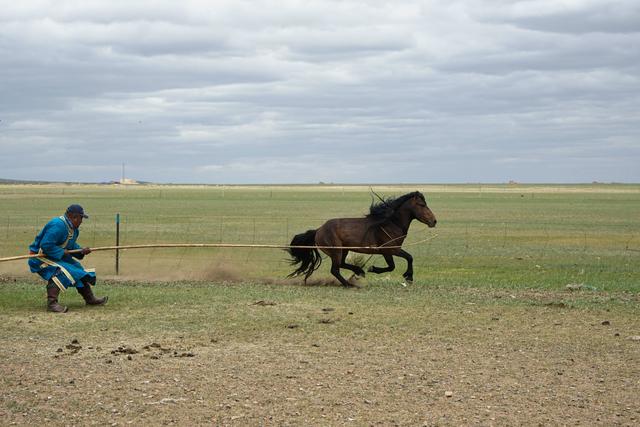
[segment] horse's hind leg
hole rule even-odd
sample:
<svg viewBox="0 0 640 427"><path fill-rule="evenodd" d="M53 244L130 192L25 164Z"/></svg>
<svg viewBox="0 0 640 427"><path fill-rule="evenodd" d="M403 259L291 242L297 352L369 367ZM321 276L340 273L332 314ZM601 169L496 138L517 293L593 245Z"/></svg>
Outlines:
<svg viewBox="0 0 640 427"><path fill-rule="evenodd" d="M348 269L352 271L357 275L362 277L366 276L364 271L361 267L351 264L346 263L346 259L349 251L347 250L342 250L341 265L342 266L339 267Z"/></svg>
<svg viewBox="0 0 640 427"><path fill-rule="evenodd" d="M341 249L336 251L332 251L329 255L332 262L330 271L335 278L338 279L341 284L346 287L353 287L354 285L348 282L340 273L340 267L342 263L342 258Z"/></svg>
<svg viewBox="0 0 640 427"><path fill-rule="evenodd" d="M388 267L380 267L372 266L367 270L370 272L377 274L379 274L392 271L395 269L395 264L393 260L392 255L388 254L383 254L383 256L388 265L386 266Z"/></svg>
<svg viewBox="0 0 640 427"><path fill-rule="evenodd" d="M407 262L407 269L403 275L403 276L406 280L406 281L410 283L413 282L413 259L412 255L405 251L401 249L397 256L404 258Z"/></svg>

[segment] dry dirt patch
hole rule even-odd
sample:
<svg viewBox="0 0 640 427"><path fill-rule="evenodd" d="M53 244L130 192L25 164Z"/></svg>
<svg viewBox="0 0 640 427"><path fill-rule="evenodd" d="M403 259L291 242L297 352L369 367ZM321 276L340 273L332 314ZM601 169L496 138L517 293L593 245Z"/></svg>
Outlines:
<svg viewBox="0 0 640 427"><path fill-rule="evenodd" d="M634 311L575 307L573 303L549 306L548 301L566 301L567 293L497 294L489 298L484 292L462 291L463 298L453 303L434 294L423 315L406 324L385 321L384 308L347 308L321 301L308 309L307 317L279 317L273 328L257 324L252 332L241 331L232 321L209 330L184 333L158 330L144 337L121 330L69 330L56 326L55 316L42 312L27 317L3 315L2 321L9 328L0 340L2 394L0 398L0 413L4 424L33 425L103 424L116 425L166 424L277 425L566 425L631 425L639 423L640 342L632 338L640 333L640 325ZM276 301L273 296L237 306L236 311L250 316L287 311L297 303ZM93 313L78 309L73 320L81 322ZM484 299L499 301L503 298L519 300L519 304L485 303Z"/></svg>

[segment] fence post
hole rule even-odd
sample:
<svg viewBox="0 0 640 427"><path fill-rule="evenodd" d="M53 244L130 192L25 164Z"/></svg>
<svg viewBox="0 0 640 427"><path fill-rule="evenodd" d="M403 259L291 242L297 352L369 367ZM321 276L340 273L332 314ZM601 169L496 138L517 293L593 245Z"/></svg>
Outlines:
<svg viewBox="0 0 640 427"><path fill-rule="evenodd" d="M120 214L116 212L116 246L120 246ZM119 249L116 249L115 254L115 272L117 276L119 273Z"/></svg>

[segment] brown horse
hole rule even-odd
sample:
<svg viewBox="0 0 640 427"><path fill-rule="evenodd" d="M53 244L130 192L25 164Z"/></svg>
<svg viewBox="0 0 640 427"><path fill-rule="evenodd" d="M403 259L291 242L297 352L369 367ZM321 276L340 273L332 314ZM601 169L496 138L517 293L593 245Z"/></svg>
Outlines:
<svg viewBox="0 0 640 427"><path fill-rule="evenodd" d="M404 258L407 262L407 269L402 276L410 283L413 279L413 257L400 247L405 238L413 218L434 228L437 221L432 211L428 208L423 194L416 191L397 198L380 199L379 203L371 205L369 214L362 218L339 218L327 220L320 228L296 235L291 242L288 251L292 258L291 265L301 265L287 277L294 277L304 274L305 282L320 265L322 260L318 248L298 248L294 246L317 246L332 259L331 272L345 287L353 286L340 273L340 268L346 268L361 276L366 275L361 267L346 263L346 258L349 251L371 254L381 254L387 263L387 267L371 267L367 270L376 274L393 271L395 267L393 256Z"/></svg>

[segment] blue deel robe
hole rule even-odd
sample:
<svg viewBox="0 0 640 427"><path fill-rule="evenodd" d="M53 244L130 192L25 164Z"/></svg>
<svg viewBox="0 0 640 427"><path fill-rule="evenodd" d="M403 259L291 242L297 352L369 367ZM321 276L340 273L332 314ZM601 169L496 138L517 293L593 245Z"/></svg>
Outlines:
<svg viewBox="0 0 640 427"><path fill-rule="evenodd" d="M85 256L80 253L69 255L64 255L64 250L82 249L76 242L79 235L79 230L74 228L67 217L64 215L59 217L51 219L37 235L34 241L29 247L30 252L41 254L42 256L30 258L28 262L31 272L39 274L46 281L52 280L62 291L71 286L81 288L85 286L82 280L86 276L89 282L95 283L95 269L85 269L75 258L81 259Z"/></svg>

